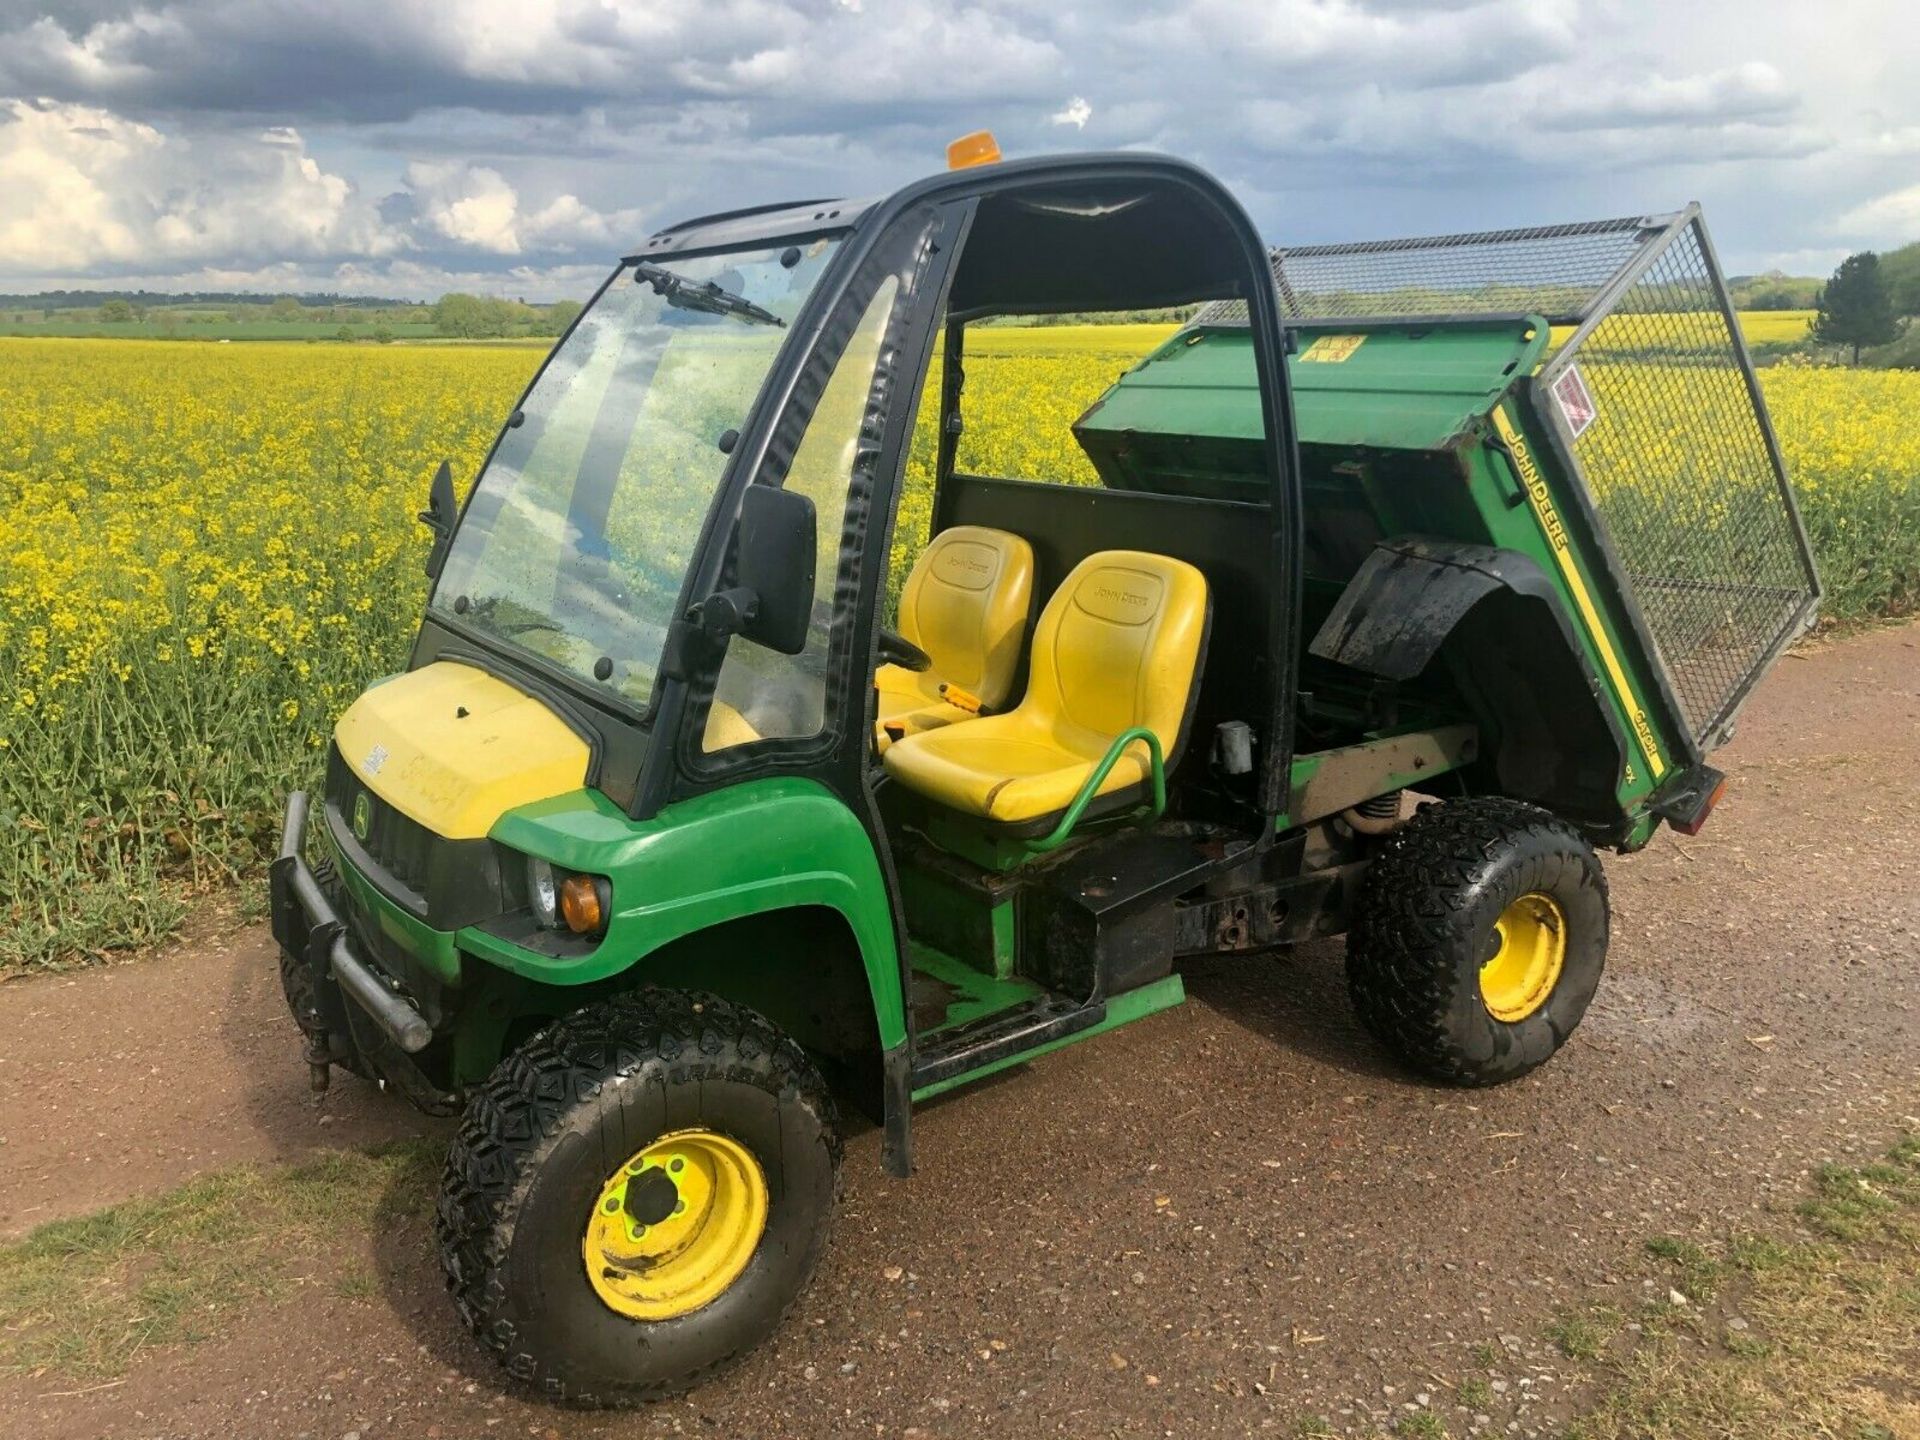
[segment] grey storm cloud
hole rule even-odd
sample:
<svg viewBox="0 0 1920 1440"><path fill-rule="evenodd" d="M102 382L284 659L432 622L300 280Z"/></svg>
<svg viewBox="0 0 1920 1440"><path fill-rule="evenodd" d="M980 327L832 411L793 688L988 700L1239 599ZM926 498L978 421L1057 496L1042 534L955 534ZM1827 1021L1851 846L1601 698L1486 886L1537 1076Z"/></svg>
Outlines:
<svg viewBox="0 0 1920 1440"><path fill-rule="evenodd" d="M1920 62L1920 38L1902 0L1858 0L1845 11L1857 43L1835 45L1836 14L1709 0L1121 0L1063 6L1048 0L201 0L32 4L0 0L0 164L10 201L0 212L0 276L232 278L295 270L320 284L425 290L456 274L523 289L588 272L653 223L790 194L876 193L937 165L946 138L990 125L1010 154L1065 148L1152 148L1186 155L1221 173L1275 238L1322 239L1641 211L1704 198L1731 256L1816 261L1856 243L1891 243L1920 146L1920 106L1903 80ZM1865 46L1881 63L1855 71L1843 57Z"/></svg>

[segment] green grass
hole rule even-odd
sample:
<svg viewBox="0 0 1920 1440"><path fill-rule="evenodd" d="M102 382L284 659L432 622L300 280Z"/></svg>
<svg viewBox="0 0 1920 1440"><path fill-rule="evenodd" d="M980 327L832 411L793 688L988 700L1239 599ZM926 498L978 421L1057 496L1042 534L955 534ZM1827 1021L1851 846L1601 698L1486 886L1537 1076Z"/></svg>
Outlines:
<svg viewBox="0 0 1920 1440"><path fill-rule="evenodd" d="M249 1166L209 1173L158 1196L129 1200L90 1215L43 1225L18 1242L0 1248L0 1374L60 1373L86 1381L120 1376L141 1352L155 1346L202 1340L220 1333L244 1307L271 1300L311 1277L302 1271L309 1262L327 1265L327 1249L342 1242L364 1244L368 1237L403 1221L425 1218L440 1154L437 1146L417 1141L365 1151L334 1151L297 1166L274 1169ZM378 1293L378 1280L361 1265L330 1279L336 1295L362 1299ZM113 1171L103 1166L103 1183L111 1183Z"/></svg>
<svg viewBox="0 0 1920 1440"><path fill-rule="evenodd" d="M1547 1327L1547 1335L1569 1359L1590 1360L1598 1358L1620 1323L1619 1313L1603 1307L1597 1307L1590 1312L1562 1316Z"/></svg>
<svg viewBox="0 0 1920 1440"><path fill-rule="evenodd" d="M1653 1306L1658 1318L1634 1345L1612 1350L1593 1369L1593 1388L1570 1435L1586 1440L1719 1440L1723 1437L1765 1437L1769 1440L1902 1440L1920 1433L1920 1298L1920 1137L1903 1141L1881 1162L1859 1167L1824 1166L1799 1214L1807 1232L1799 1237L1735 1235L1713 1248L1661 1237L1648 1250L1677 1269L1679 1279L1716 1298L1711 1304Z"/></svg>
<svg viewBox="0 0 1920 1440"><path fill-rule="evenodd" d="M212 341L298 340L333 341L342 327L338 322L251 320L245 321L177 319L171 322L154 319L113 323L65 318L57 311L47 318L14 322L10 312L0 312L0 335L27 337L145 339L170 339ZM396 339L430 339L438 335L431 322L400 322L381 325L369 322L346 325L356 339L371 340L377 328L384 328Z"/></svg>
<svg viewBox="0 0 1920 1440"><path fill-rule="evenodd" d="M1692 1301L1711 1299L1719 1288L1723 1273L1723 1266L1696 1243L1663 1236L1647 1241L1647 1249L1650 1255L1669 1262L1679 1271L1677 1288Z"/></svg>

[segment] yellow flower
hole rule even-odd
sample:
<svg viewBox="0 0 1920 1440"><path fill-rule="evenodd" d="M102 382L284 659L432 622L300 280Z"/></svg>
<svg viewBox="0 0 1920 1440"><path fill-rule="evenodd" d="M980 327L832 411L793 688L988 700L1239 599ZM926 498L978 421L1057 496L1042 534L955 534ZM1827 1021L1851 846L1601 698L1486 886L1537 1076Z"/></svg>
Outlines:
<svg viewBox="0 0 1920 1440"><path fill-rule="evenodd" d="M0 414L0 700L10 808L46 821L43 830L0 826L0 914L52 872L112 887L190 872L194 882L225 882L257 861L252 838L292 784L311 783L332 720L371 678L403 666L425 596L424 534L413 518L443 457L465 487L542 353L513 347L360 347L0 339L9 399ZM1760 377L1828 590L1828 613L1866 616L1920 604L1920 373L1779 364ZM1166 327L984 328L971 331L962 470L1055 482L1097 484L1070 426L1119 374L1169 334ZM1679 540L1695 525L1724 525L1740 496L1712 479L1721 457L1696 440L1700 403L1745 404L1731 373L1687 376L1667 388L1673 405L1625 435L1596 422L1594 441L1619 445L1619 461L1597 478ZM938 415L937 376L917 412L889 579L896 588L928 535ZM117 815L137 836L190 835L188 857L111 842L72 821L88 813ZM658 546L642 504L611 517L636 547ZM1706 481L1662 489L1657 478L1705 466ZM72 910L52 917L62 935L86 897L70 886ZM215 808L235 818L230 832L199 817Z"/></svg>

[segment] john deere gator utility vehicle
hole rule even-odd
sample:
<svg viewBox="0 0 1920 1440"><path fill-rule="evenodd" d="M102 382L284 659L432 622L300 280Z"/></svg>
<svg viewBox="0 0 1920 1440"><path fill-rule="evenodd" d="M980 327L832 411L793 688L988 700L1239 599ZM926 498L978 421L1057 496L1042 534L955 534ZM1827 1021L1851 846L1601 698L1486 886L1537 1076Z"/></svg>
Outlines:
<svg viewBox="0 0 1920 1440"><path fill-rule="evenodd" d="M428 1111L462 1114L438 1206L438 1237L457 1310L516 1380L573 1404L626 1404L690 1385L771 1333L818 1261L836 1197L840 1105L870 1112L889 1171L909 1174L914 1106L990 1073L1182 1003L1182 959L1346 933L1351 1002L1377 1040L1414 1070L1458 1086L1505 1082L1547 1061L1578 1024L1600 979L1610 920L1597 848L1634 851L1663 823L1697 832L1724 783L1706 761L1761 673L1812 616L1819 589L1766 416L1698 210L1566 227L1269 253L1231 195L1194 166L1120 154L961 166L874 202L811 201L715 215L661 231L622 261L519 399L458 515L445 468L432 487L431 595L405 672L376 683L338 719L315 841L304 795L291 797L271 894L285 984L319 1086L334 1065L385 1082ZM968 359L1000 317L1203 306L1070 424L1098 485L968 471ZM903 494L931 522L895 536Z"/></svg>

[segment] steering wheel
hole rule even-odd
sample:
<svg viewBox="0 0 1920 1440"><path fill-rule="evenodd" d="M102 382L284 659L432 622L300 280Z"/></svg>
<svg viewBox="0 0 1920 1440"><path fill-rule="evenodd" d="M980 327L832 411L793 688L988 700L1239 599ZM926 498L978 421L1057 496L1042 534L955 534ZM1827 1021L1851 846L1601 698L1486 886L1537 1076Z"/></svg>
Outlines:
<svg viewBox="0 0 1920 1440"><path fill-rule="evenodd" d="M883 627L877 631L877 651L883 660L915 673L921 673L930 670L933 664L932 658L923 650L898 633Z"/></svg>

